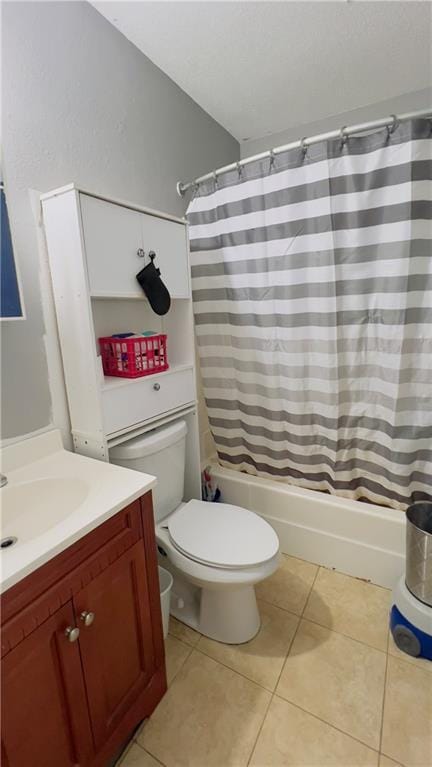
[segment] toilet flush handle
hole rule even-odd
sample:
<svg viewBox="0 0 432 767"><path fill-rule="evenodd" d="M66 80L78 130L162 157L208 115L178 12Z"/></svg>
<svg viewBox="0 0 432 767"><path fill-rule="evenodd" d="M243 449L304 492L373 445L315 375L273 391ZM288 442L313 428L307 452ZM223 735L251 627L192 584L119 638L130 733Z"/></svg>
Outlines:
<svg viewBox="0 0 432 767"><path fill-rule="evenodd" d="M153 388L155 391L159 391L160 389L160 384L156 382L155 384L154 382Z"/></svg>

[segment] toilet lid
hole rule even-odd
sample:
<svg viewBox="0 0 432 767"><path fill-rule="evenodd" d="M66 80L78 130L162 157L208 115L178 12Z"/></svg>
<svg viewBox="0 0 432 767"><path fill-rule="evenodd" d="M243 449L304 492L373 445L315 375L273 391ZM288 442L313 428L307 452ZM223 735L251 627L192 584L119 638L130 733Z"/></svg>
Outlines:
<svg viewBox="0 0 432 767"><path fill-rule="evenodd" d="M172 541L176 548L191 559L205 564L232 569L258 565L272 559L279 551L279 541L272 527L263 519L255 513L240 507L223 503L211 503L192 499L171 516L168 522L168 530Z"/></svg>

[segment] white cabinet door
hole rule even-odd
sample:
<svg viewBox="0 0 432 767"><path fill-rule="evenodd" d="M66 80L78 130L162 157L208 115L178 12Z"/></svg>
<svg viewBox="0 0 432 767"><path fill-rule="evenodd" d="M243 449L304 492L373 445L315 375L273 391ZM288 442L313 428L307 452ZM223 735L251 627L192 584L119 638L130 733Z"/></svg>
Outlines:
<svg viewBox="0 0 432 767"><path fill-rule="evenodd" d="M148 253L153 250L156 254L155 264L161 271L161 276L169 291L172 298L190 298L190 287L187 249L186 228L183 224L140 212L81 193L80 199L90 290L91 296L132 297L144 298L144 294L136 279L136 275L149 261ZM138 249L144 250L146 257L139 257L137 253Z"/></svg>
<svg viewBox="0 0 432 767"><path fill-rule="evenodd" d="M142 214L143 246L146 254L145 263L149 263L148 252L153 250L156 254L155 265L161 270L161 277L167 288L172 298L186 298L190 297L189 270L187 252L186 227L182 224L160 218L146 214Z"/></svg>
<svg viewBox="0 0 432 767"><path fill-rule="evenodd" d="M142 234L141 213L88 195L80 194L80 200L90 291L91 296L132 297L143 297L143 292L136 280L136 274L143 268L145 259L138 256L137 252L142 246Z"/></svg>

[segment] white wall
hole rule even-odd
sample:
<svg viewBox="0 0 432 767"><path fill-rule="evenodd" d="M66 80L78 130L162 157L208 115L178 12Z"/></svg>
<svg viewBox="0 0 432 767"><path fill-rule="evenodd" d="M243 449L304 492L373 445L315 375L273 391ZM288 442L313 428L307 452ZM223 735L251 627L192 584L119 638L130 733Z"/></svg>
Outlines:
<svg viewBox="0 0 432 767"><path fill-rule="evenodd" d="M392 114L400 114L425 108L432 107L432 87L431 87L359 108L339 114L330 116L311 123L296 126L288 130L245 141L241 143L240 149L242 158L253 155L307 136L315 135L336 129L345 125L361 123L380 118Z"/></svg>
<svg viewBox="0 0 432 767"><path fill-rule="evenodd" d="M53 420L45 347L46 341L42 310L36 230L30 205L29 188L45 191L72 181L86 188L180 215L184 213L187 202L176 195L176 180L188 180L239 157L238 142L206 113L86 2L3 2L3 143L4 173L15 252L22 276L27 320L2 324L2 438L11 438L46 427Z"/></svg>

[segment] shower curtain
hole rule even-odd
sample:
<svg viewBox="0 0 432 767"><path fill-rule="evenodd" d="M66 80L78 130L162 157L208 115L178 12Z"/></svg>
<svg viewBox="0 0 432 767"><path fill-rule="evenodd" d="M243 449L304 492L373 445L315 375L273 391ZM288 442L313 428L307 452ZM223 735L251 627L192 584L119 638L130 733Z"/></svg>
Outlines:
<svg viewBox="0 0 432 767"><path fill-rule="evenodd" d="M403 509L411 502L432 497L432 121L419 119L367 135L323 142L258 161L199 185L189 206L194 310L201 369L210 424L221 463L227 467L309 488Z"/></svg>

